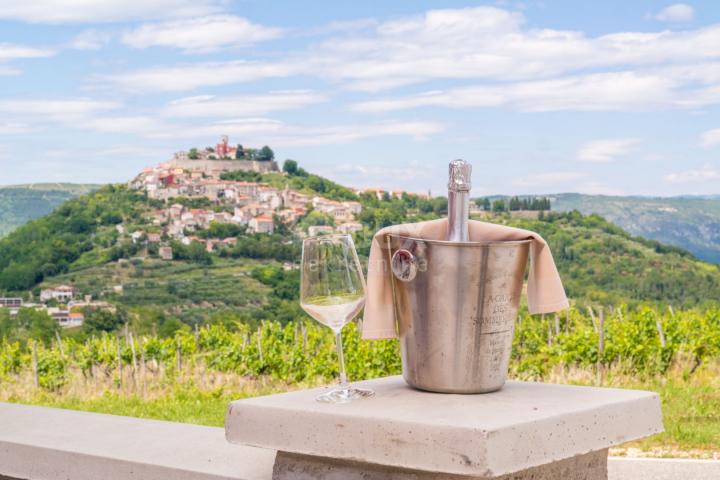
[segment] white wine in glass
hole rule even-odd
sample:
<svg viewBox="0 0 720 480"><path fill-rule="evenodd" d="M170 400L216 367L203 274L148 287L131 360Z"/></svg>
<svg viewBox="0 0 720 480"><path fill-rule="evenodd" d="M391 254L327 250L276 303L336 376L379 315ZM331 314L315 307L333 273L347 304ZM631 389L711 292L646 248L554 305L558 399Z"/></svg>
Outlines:
<svg viewBox="0 0 720 480"><path fill-rule="evenodd" d="M324 235L305 239L303 243L300 298L301 306L306 313L320 323L331 328L335 333L340 372L340 382L339 386L319 396L318 401L328 403L346 403L359 398L369 397L375 394L370 390L353 387L348 384L344 362L341 334L342 328L360 312L365 302L365 280L352 238L348 235Z"/></svg>

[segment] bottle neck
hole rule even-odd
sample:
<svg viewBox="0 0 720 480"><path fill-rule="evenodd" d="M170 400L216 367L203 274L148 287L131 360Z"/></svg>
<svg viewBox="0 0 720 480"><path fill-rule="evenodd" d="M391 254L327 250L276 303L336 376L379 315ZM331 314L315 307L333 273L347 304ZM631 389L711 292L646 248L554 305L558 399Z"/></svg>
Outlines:
<svg viewBox="0 0 720 480"><path fill-rule="evenodd" d="M469 241L468 225L469 211L469 191L456 191L450 190L448 193L448 232L447 237L448 241L463 242Z"/></svg>

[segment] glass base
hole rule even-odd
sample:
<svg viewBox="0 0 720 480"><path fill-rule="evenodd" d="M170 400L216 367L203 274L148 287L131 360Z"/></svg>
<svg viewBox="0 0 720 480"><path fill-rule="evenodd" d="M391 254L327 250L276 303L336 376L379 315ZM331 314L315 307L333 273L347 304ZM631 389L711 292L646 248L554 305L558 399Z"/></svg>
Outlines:
<svg viewBox="0 0 720 480"><path fill-rule="evenodd" d="M325 403L341 404L348 403L354 400L371 397L375 395L375 392L371 390L353 387L347 387L343 388L336 388L317 397L316 399L318 402Z"/></svg>

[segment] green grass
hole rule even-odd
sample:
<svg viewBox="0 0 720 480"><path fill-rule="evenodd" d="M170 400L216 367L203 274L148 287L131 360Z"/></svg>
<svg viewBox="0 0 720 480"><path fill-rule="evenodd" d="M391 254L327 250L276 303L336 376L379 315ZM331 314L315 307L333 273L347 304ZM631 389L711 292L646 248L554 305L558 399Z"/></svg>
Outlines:
<svg viewBox="0 0 720 480"><path fill-rule="evenodd" d="M720 384L716 378L706 378L707 383L697 379L691 382L686 382L674 380L669 382L655 381L644 384L638 383L629 385L635 388L642 388L656 391L660 394L662 402L665 427L665 432L646 439L641 440L635 443L642 449L661 448L672 450L707 450L716 451L720 450Z"/></svg>
<svg viewBox="0 0 720 480"><path fill-rule="evenodd" d="M69 396L37 391L25 394L0 395L5 401L111 414L223 427L226 408L230 401L254 396L265 395L315 386L318 381L294 384L266 379L255 379L238 383L230 380L228 386L204 391L192 382L170 386L146 399L136 394L125 394L109 389L98 395ZM629 448L638 448L656 455L673 456L681 453L701 456L720 450L720 381L709 372L691 380L684 380L680 378L658 379L641 382L619 379L611 380L604 386L609 386L657 391L661 397L665 428L665 432L625 445L612 453L621 455Z"/></svg>
<svg viewBox="0 0 720 480"><path fill-rule="evenodd" d="M102 395L95 398L85 399L78 397L60 397L45 393L23 399L19 403L126 416L222 427L227 406L230 401L255 396L281 392L287 389L271 384L266 386L256 386L246 389L232 389L228 390L220 388L212 391L203 391L192 385L178 385L169 392L156 398L145 399L137 395L126 395L108 390Z"/></svg>

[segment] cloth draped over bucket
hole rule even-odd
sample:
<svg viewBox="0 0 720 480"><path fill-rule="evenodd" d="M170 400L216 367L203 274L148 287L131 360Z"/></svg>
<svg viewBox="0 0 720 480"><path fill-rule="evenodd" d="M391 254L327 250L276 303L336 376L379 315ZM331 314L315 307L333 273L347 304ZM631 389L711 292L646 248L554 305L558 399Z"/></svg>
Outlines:
<svg viewBox="0 0 720 480"><path fill-rule="evenodd" d="M391 286L391 272L388 260L388 254L385 236L391 234L429 240L445 240L447 233L447 218L430 221L392 226L381 229L374 236L371 247L368 269L367 291L362 332L363 339L397 338ZM537 232L479 221L469 221L468 228L470 241L513 241L531 239L530 256L530 267L527 287L528 307L531 314L550 313L568 308L569 304L550 249L545 240Z"/></svg>

